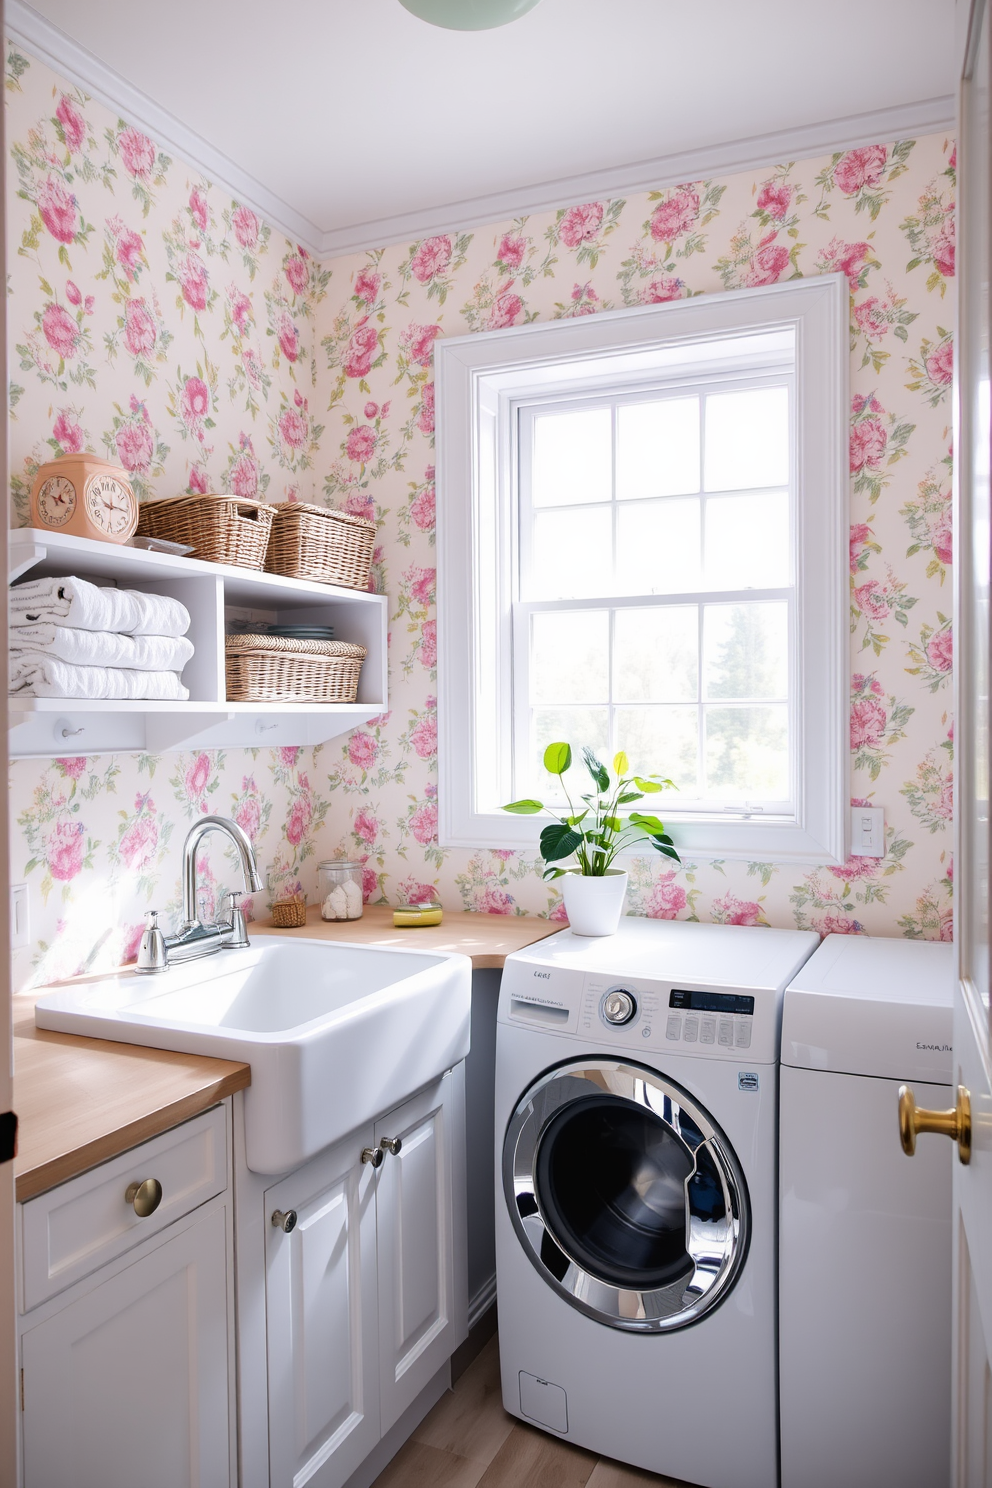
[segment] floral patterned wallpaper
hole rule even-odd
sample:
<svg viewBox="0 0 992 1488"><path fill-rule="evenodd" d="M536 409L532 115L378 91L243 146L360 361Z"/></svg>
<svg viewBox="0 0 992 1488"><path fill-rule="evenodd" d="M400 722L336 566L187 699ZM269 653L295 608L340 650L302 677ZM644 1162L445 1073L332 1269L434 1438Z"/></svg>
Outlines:
<svg viewBox="0 0 992 1488"><path fill-rule="evenodd" d="M885 806L888 856L805 870L760 863L689 861L679 871L634 859L628 909L653 916L949 938L951 931L950 331L954 293L953 142L939 137L874 145L840 155L537 215L319 264L237 202L30 57L7 51L12 496L21 522L36 463L67 450L93 449L125 464L143 496L222 488L271 500L316 499L378 520L373 586L391 595L391 712L321 749L249 750L19 762L12 767L12 877L30 884L33 942L19 969L22 981L112 965L133 951L145 908L177 909L179 844L188 825L207 809L233 815L253 837L273 893L298 883L312 892L316 858L344 850L365 860L366 898L384 902L435 885L449 908L561 916L559 899L524 854L438 848L432 347L438 337L842 270L852 286L851 745L855 799ZM232 876L220 850L206 862L202 888L209 909Z"/></svg>

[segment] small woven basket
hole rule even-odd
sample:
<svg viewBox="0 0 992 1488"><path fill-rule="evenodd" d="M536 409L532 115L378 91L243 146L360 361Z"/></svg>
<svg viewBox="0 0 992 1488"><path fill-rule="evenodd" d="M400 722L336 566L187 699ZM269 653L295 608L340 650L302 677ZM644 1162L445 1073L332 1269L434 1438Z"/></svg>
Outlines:
<svg viewBox="0 0 992 1488"><path fill-rule="evenodd" d="M227 697L229 701L351 703L356 701L360 672L368 651L362 646L336 641L303 640L265 635L238 635L226 637L226 663Z"/></svg>
<svg viewBox="0 0 992 1488"><path fill-rule="evenodd" d="M287 577L309 580L363 590L367 589L376 535L376 523L352 514L302 503L290 503L276 507L265 565L267 571Z"/></svg>
<svg viewBox="0 0 992 1488"><path fill-rule="evenodd" d="M275 508L267 503L240 498L231 494L214 494L177 497L140 503L137 534L185 544L194 550L190 556L207 561L260 570L264 567Z"/></svg>
<svg viewBox="0 0 992 1488"><path fill-rule="evenodd" d="M307 906L305 898L292 898L272 904L271 913L273 925L278 928L300 928L305 926L307 917Z"/></svg>

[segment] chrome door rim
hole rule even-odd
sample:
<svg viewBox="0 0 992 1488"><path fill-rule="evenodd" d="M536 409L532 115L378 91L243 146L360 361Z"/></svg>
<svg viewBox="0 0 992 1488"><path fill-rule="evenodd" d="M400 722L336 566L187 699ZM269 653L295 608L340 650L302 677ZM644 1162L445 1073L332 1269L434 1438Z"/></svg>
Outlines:
<svg viewBox="0 0 992 1488"><path fill-rule="evenodd" d="M580 1059L550 1069L521 1096L509 1121L503 1147L503 1187L510 1216L523 1248L546 1283L579 1311L606 1325L635 1332L667 1332L695 1323L726 1298L738 1278L746 1256L750 1234L746 1180L728 1141L709 1114L681 1087L655 1071L631 1063L605 1059ZM550 1224L541 1202L536 1164L542 1137L553 1118L570 1103L592 1096L608 1095L648 1111L668 1126L694 1162L686 1181L686 1251L693 1268L689 1277L647 1290L618 1286L596 1275L576 1260ZM718 1177L724 1212L717 1220L692 1211L689 1185L701 1162ZM562 1275L557 1277L542 1258L549 1248Z"/></svg>

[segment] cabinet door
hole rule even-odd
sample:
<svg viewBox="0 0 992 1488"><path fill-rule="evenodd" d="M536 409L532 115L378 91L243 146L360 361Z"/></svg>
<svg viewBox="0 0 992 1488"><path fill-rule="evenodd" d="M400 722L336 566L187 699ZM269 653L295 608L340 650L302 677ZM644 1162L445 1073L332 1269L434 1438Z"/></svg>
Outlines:
<svg viewBox="0 0 992 1488"><path fill-rule="evenodd" d="M379 1290L379 1355L382 1434L386 1433L451 1354L464 1335L464 1304L455 1294L455 1238L452 1173L457 1132L451 1073L377 1122L374 1140L399 1142L399 1151L386 1154L377 1178L377 1234Z"/></svg>
<svg viewBox="0 0 992 1488"><path fill-rule="evenodd" d="M23 1335L24 1405L24 1488L224 1488L231 1486L228 1295L225 1212L220 1206Z"/></svg>
<svg viewBox="0 0 992 1488"><path fill-rule="evenodd" d="M266 1322L268 1355L270 1468L272 1488L290 1488L294 1482L306 1482L310 1488L339 1488L379 1440L379 1411L376 1354L377 1342L374 1168L361 1162L361 1151L373 1141L370 1127L322 1154L266 1192ZM288 1232L272 1224L271 1215L276 1211L295 1211L296 1223Z"/></svg>

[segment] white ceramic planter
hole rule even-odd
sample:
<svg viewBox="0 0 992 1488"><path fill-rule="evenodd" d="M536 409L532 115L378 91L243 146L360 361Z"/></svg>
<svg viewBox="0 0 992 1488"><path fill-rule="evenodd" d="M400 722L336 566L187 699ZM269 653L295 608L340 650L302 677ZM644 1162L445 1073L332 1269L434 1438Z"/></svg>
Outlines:
<svg viewBox="0 0 992 1488"><path fill-rule="evenodd" d="M623 908L627 885L627 872L619 870L608 870L605 875L598 877L567 873L559 882L571 931L586 936L608 936L616 933Z"/></svg>

